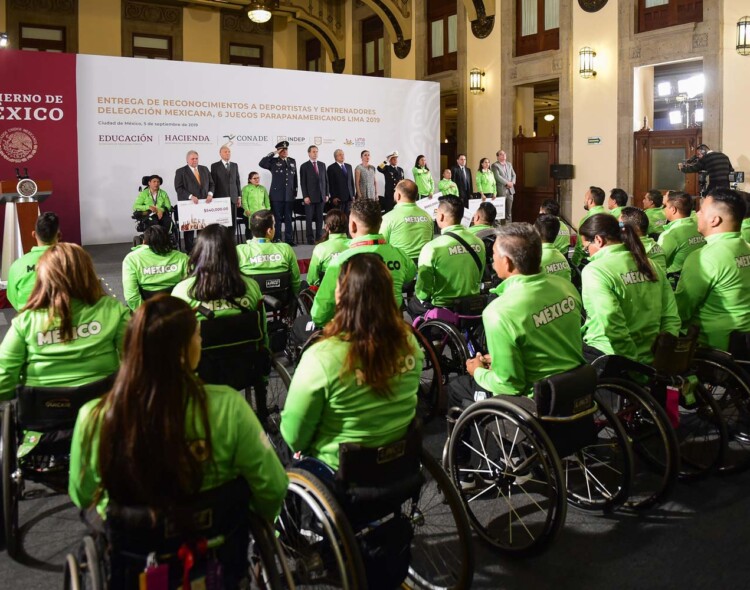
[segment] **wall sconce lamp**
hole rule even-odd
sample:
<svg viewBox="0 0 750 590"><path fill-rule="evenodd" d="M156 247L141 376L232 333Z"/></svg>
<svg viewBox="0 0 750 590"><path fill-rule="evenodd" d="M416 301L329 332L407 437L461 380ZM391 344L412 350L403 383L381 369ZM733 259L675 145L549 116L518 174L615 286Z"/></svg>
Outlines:
<svg viewBox="0 0 750 590"><path fill-rule="evenodd" d="M745 56L750 55L750 16L743 16L737 23L737 36L736 49L739 54Z"/></svg>
<svg viewBox="0 0 750 590"><path fill-rule="evenodd" d="M596 77L596 72L594 69L594 59L597 53L590 47L587 46L580 49L579 54L579 74L584 78Z"/></svg>
<svg viewBox="0 0 750 590"><path fill-rule="evenodd" d="M0 33L0 48L7 48L9 45L9 41L7 33L2 32L4 33Z"/></svg>
<svg viewBox="0 0 750 590"><path fill-rule="evenodd" d="M470 72L470 76L469 80L470 86L470 90L473 94L477 94L481 93L485 91L485 89L482 85L482 79L486 73L477 68L473 68Z"/></svg>
<svg viewBox="0 0 750 590"><path fill-rule="evenodd" d="M262 0L254 0L248 7L248 11L247 13L248 17L252 22L259 23L266 23L272 18L272 14L268 9L264 1Z"/></svg>

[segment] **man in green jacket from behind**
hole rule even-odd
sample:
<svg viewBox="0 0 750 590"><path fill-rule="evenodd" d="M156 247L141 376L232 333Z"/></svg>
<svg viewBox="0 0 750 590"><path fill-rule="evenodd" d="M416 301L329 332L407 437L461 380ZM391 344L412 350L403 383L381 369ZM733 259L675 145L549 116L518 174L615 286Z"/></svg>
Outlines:
<svg viewBox="0 0 750 590"><path fill-rule="evenodd" d="M394 195L396 206L382 217L380 232L389 244L396 248L401 249L412 261L417 259L424 245L428 243L433 237L433 222L430 215L414 203L418 198L417 186L412 180L402 180L396 185Z"/></svg>
<svg viewBox="0 0 750 590"><path fill-rule="evenodd" d="M488 355L478 354L466 363L468 375L451 381L449 393L451 405L464 407L474 402L496 395L532 396L534 383L544 378L576 368L584 363L580 327L582 303L580 295L570 281L558 276L541 272L542 243L539 235L529 223L511 223L498 229L493 254L493 267L503 281L497 289L498 297L485 308L482 319L487 339Z"/></svg>
<svg viewBox="0 0 750 590"><path fill-rule="evenodd" d="M706 240L698 230L696 218L691 215L693 211L693 199L688 193L681 191L672 191L666 196L664 211L668 222L663 231L659 236L658 243L662 248L665 255L668 273L677 273L681 272L685 260L692 252L705 246Z"/></svg>
<svg viewBox="0 0 750 590"><path fill-rule="evenodd" d="M555 274L569 281L571 280L571 270L567 259L555 246L554 241L559 232L560 220L556 217L552 215L540 215L537 219L534 224L535 229L540 236L542 241L541 273Z"/></svg>
<svg viewBox="0 0 750 590"><path fill-rule="evenodd" d="M371 252L380 255L390 272L394 283L394 298L400 307L402 300L402 286L414 278L416 271L415 265L405 253L389 244L379 232L382 220L382 215L379 202L369 199L357 199L352 203L349 218L349 232L352 237L348 249L340 253L337 258L330 263L314 299L311 315L314 325L320 328L326 325L335 315L335 291L342 264L353 255L364 252ZM386 296L386 294L377 294L377 296Z"/></svg>
<svg viewBox="0 0 750 590"><path fill-rule="evenodd" d="M745 201L737 191L717 187L704 198L697 216L699 230L706 239L706 246L690 254L685 261L675 294L683 329L695 324L700 328L699 344L728 351L730 334L734 331L750 332L750 245L741 237L740 228L746 209Z"/></svg>
<svg viewBox="0 0 750 590"><path fill-rule="evenodd" d="M436 222L441 231L441 235L435 238L424 247L419 257L415 297L410 300L407 307L411 316L415 317L424 313L432 307L450 307L456 299L479 294L486 260L484 243L460 224L463 217L464 208L460 198L451 196L442 198L437 209Z"/></svg>
<svg viewBox="0 0 750 590"><path fill-rule="evenodd" d="M36 239L37 245L32 247L30 251L12 263L9 271L7 287L7 297L14 309L18 311L25 306L33 289L36 279L36 264L44 252L59 241L61 237L59 229L59 220L56 214L52 212L45 212L38 217L32 236Z"/></svg>
<svg viewBox="0 0 750 590"><path fill-rule="evenodd" d="M642 243L646 252L648 258L665 273L667 272L667 266L665 254L660 245L652 238L647 233L649 225L649 219L644 211L636 207L622 207L620 215L618 219L622 224L628 224L632 227Z"/></svg>
<svg viewBox="0 0 750 590"><path fill-rule="evenodd" d="M663 204L663 194L658 190L651 189L645 194L643 200L643 208L649 220L648 235L662 233L667 222Z"/></svg>
<svg viewBox="0 0 750 590"><path fill-rule="evenodd" d="M586 214L580 219L579 226L587 219L593 215L601 213L612 213L604 207L604 203L606 196L604 190L599 187L591 186L586 193L584 197L584 207ZM575 246L571 261L571 265L579 266L583 260L584 256L584 252L580 235Z"/></svg>

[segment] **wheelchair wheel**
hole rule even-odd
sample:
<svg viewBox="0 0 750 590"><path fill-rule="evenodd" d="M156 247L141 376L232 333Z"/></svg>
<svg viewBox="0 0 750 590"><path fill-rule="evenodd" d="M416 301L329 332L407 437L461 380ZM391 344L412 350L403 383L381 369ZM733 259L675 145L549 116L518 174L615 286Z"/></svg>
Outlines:
<svg viewBox="0 0 750 590"><path fill-rule="evenodd" d="M681 465L680 478L688 480L700 478L717 470L723 463L727 446L727 426L722 417L722 412L716 400L708 389L699 383L694 392L695 400L688 404L681 395L679 415L679 425L676 431L680 447Z"/></svg>
<svg viewBox="0 0 750 590"><path fill-rule="evenodd" d="M439 363L443 384L447 383L450 379L465 374L465 366L469 356L468 348L464 339L456 326L440 320L429 320L419 325L418 330L431 345Z"/></svg>
<svg viewBox="0 0 750 590"><path fill-rule="evenodd" d="M680 466L679 443L665 411L651 395L636 384L616 378L600 379L595 395L596 402L604 405L615 413L624 427L630 440L635 461L635 470L629 499L624 505L634 509L645 509L665 500L672 492L676 484Z"/></svg>
<svg viewBox="0 0 750 590"><path fill-rule="evenodd" d="M284 407L291 380L291 376L286 368L277 358L273 358L271 371L265 386L265 391L256 390L256 409L258 405L257 395L262 395L264 399L264 414L262 418L259 411L258 415L259 419L271 442L278 452L287 447L281 436L280 432L281 412Z"/></svg>
<svg viewBox="0 0 750 590"><path fill-rule="evenodd" d="M255 514L250 512L250 528L252 543L250 570L251 574L251 587L272 590L279 590L283 588L294 588L294 584L280 545L277 540L274 531L269 524Z"/></svg>
<svg viewBox="0 0 750 590"><path fill-rule="evenodd" d="M595 440L572 454L561 458L566 483L568 503L573 506L582 510L608 512L623 505L629 497L634 468L633 452L626 432L621 422L607 406L601 405L594 416L595 432Z"/></svg>
<svg viewBox="0 0 750 590"><path fill-rule="evenodd" d="M483 540L502 552L520 556L538 554L550 544L561 528L565 520L567 508L562 466L550 439L533 416L515 404L498 398L493 398L473 404L463 413L452 431L448 456L451 477L459 491L473 528Z"/></svg>
<svg viewBox="0 0 750 590"><path fill-rule="evenodd" d="M298 307L300 315L310 315L312 306L314 301L315 291L308 287L302 290L301 290L298 296Z"/></svg>
<svg viewBox="0 0 750 590"><path fill-rule="evenodd" d="M410 500L405 504L403 512L411 521L414 531L411 549L411 562L408 576L404 583L405 588L454 589L469 589L473 578L474 558L470 524L459 494L447 474L433 457L423 450L422 455L422 469L425 480L417 502Z"/></svg>
<svg viewBox="0 0 750 590"><path fill-rule="evenodd" d="M81 575L79 565L77 560L73 554L68 554L66 557L66 561L64 565L64 571L63 590L81 590Z"/></svg>
<svg viewBox="0 0 750 590"><path fill-rule="evenodd" d="M443 398L442 374L439 360L428 340L417 330L413 329L413 333L422 350L424 358L418 393L417 410L417 416L426 424L442 410Z"/></svg>
<svg viewBox="0 0 750 590"><path fill-rule="evenodd" d="M358 544L347 518L332 494L320 480L303 469L288 469L289 483L287 495L276 525L279 535L279 540L286 555L296 588L340 588L344 590L352 590L366 587L366 575Z"/></svg>
<svg viewBox="0 0 750 590"><path fill-rule="evenodd" d="M103 564L95 540L90 536L85 536L82 543L79 553L80 557L79 562L81 587L87 590L104 590L106 577L103 571Z"/></svg>
<svg viewBox="0 0 750 590"><path fill-rule="evenodd" d="M708 350L699 350L694 360L695 371L700 381L717 402L723 419L727 427L728 439L724 459L719 469L721 473L733 473L742 471L750 467L750 388L745 371L728 355L720 351Z"/></svg>
<svg viewBox="0 0 750 590"><path fill-rule="evenodd" d="M8 554L12 559L18 559L21 551L21 542L18 523L18 518L20 494L20 484L15 477L17 469L17 444L15 424L15 409L13 403L7 403L3 410L0 434L0 483L2 499L3 542Z"/></svg>

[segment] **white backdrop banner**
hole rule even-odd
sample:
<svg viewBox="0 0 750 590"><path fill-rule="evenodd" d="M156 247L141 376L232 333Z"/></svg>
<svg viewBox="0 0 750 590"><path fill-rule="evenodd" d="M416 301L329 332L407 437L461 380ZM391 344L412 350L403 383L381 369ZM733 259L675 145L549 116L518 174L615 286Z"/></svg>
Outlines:
<svg viewBox="0 0 750 590"><path fill-rule="evenodd" d="M184 166L187 151L193 149L200 154L200 164L208 167L219 158L219 146L230 144L233 159L239 166L242 187L251 171L260 171L262 185L270 187L270 174L257 164L282 139L290 142L289 156L296 159L298 168L307 158L307 146L318 145L320 162L332 163L334 149L341 148L353 168L360 163L360 152L367 148L376 167L392 149L400 152L399 164L409 179L417 155L425 155L429 166L439 170L439 83L193 63L77 55L78 136L82 243L93 244L131 241L135 227L129 220L142 175L158 174L164 178L163 187L175 204L174 180L176 169ZM384 177L377 173L378 191L382 195Z"/></svg>

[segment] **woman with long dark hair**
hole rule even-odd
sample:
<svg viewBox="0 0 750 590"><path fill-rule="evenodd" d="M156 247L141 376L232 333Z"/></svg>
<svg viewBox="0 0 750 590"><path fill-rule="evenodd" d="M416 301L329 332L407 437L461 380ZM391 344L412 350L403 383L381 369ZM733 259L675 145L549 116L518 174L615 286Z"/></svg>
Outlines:
<svg viewBox="0 0 750 590"><path fill-rule="evenodd" d="M200 325L192 309L184 302L174 297L159 294L137 309L126 332L122 365L111 391L101 399L91 401L80 410L75 428L71 450L69 493L74 503L81 508L95 507L103 518L110 499L124 505L144 505L156 508L166 508L183 502L199 491L214 488L239 476L244 477L250 486L252 509L269 520L277 515L286 492L287 477L251 408L238 392L226 386L204 385L194 373L201 356Z"/></svg>
<svg viewBox="0 0 750 590"><path fill-rule="evenodd" d="M97 276L90 256L79 245L61 242L50 247L41 257L37 265L37 279L27 303L13 320L0 348L0 400L13 398L17 385L48 387L72 387L89 384L107 378L118 370L123 336L129 315L128 309L104 291Z"/></svg>
<svg viewBox="0 0 750 590"><path fill-rule="evenodd" d="M347 249L349 245L349 239L347 235L348 218L345 213L338 209L332 209L326 215L325 220L324 233L312 252L308 269L307 280L309 285L318 286L322 280L329 264L340 253Z"/></svg>
<svg viewBox="0 0 750 590"><path fill-rule="evenodd" d="M291 383L282 416L281 431L283 438L293 450L322 460L334 469L338 468L338 445L344 442L354 442L369 446L384 445L402 438L415 414L419 382L423 360L423 354L393 298L383 296L393 290L391 275L380 257L370 252L353 256L342 265L336 290L336 314L324 329L323 338L304 353Z"/></svg>
<svg viewBox="0 0 750 590"><path fill-rule="evenodd" d="M493 173L490 168L490 162L488 158L481 158L476 174L475 180L476 190L480 195L483 202L488 198L494 200L497 194L496 180Z"/></svg>
<svg viewBox="0 0 750 590"><path fill-rule="evenodd" d="M188 278L176 285L171 295L184 300L194 309L202 307L213 312L217 316L239 314L242 308L253 310L261 308L262 296L257 282L250 277L241 273L232 233L226 228L217 224L211 224L200 233L190 254ZM198 319L205 319L202 315Z"/></svg>
<svg viewBox="0 0 750 590"><path fill-rule="evenodd" d="M418 155L416 159L415 164L412 170L413 177L418 189L419 198L430 197L435 191L434 180L430 171L426 163L426 157L423 155Z"/></svg>
<svg viewBox="0 0 750 590"><path fill-rule="evenodd" d="M640 240L630 224L620 224L611 214L595 214L585 220L578 230L585 251L590 255L590 262L582 270L582 296L587 318L583 327L584 355L589 360L605 354L615 354L646 363L653 360L651 348L660 331L678 335L680 322L673 293L663 271L651 263Z"/></svg>

